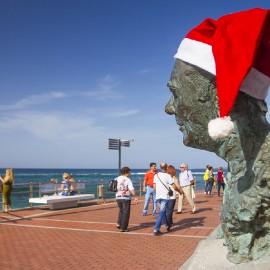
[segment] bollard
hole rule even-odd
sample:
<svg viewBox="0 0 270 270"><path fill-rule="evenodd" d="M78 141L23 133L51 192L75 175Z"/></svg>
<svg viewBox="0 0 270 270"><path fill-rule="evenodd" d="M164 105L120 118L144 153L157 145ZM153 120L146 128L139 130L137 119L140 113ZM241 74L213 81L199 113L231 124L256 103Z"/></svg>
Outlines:
<svg viewBox="0 0 270 270"><path fill-rule="evenodd" d="M33 196L33 184L31 181L30 184L29 197L32 198ZM31 209L33 206L33 205L31 202L30 205Z"/></svg>
<svg viewBox="0 0 270 270"><path fill-rule="evenodd" d="M102 199L104 204L105 202L105 186L103 184L103 180L101 180L101 185L97 186L97 190L98 204L99 202L100 196Z"/></svg>
<svg viewBox="0 0 270 270"><path fill-rule="evenodd" d="M2 211L4 211L3 197L3 184L1 184L0 187L0 192L2 195Z"/></svg>
<svg viewBox="0 0 270 270"><path fill-rule="evenodd" d="M140 182L139 187L139 193L141 197L142 195L142 180L140 178L140 180L139 184Z"/></svg>
<svg viewBox="0 0 270 270"><path fill-rule="evenodd" d="M98 188L98 196L104 198L105 190L104 185L99 185Z"/></svg>

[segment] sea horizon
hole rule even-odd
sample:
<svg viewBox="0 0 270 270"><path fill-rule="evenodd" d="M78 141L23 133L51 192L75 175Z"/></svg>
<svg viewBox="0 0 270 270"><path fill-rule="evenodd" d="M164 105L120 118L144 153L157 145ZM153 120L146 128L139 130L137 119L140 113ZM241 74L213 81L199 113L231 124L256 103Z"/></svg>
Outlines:
<svg viewBox="0 0 270 270"><path fill-rule="evenodd" d="M61 182L63 173L71 173L76 182L86 181L86 193L97 194L97 185L104 185L108 198L111 198L115 195L106 191L110 180L119 176L119 169L102 169L98 168L94 169L85 168L81 169L75 168L14 168L14 173L15 179L11 196L12 204L12 208L15 209L29 207L30 186L32 185L33 189L33 197L39 196L39 187L40 183L47 183L51 182L51 179L56 179ZM138 169L131 169L131 173L130 177L134 184L136 190L139 190L140 185L144 179L144 175L149 168L140 168ZM204 183L203 176L205 172L205 167L200 169L191 169L193 175L196 180L196 187L198 191L204 189ZM0 174L4 176L5 168L0 168ZM177 169L177 176L179 173L179 169Z"/></svg>

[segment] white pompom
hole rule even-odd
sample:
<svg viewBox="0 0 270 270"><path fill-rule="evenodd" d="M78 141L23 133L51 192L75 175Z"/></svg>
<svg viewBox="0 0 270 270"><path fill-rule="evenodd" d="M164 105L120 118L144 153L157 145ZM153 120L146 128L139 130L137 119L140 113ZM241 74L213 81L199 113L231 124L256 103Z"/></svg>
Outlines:
<svg viewBox="0 0 270 270"><path fill-rule="evenodd" d="M230 117L229 116L227 117L218 118L211 120L208 124L208 132L211 138L215 139L224 138L230 135L232 132L234 128L234 123L232 122Z"/></svg>

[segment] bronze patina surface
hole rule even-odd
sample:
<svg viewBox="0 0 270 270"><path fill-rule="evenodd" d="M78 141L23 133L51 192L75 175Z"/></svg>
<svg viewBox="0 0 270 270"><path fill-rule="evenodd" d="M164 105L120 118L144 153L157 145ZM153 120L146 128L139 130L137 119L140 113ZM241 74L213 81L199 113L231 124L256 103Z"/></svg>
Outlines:
<svg viewBox="0 0 270 270"><path fill-rule="evenodd" d="M234 263L240 263L255 260L270 254L270 194L269 190L270 184L270 127L266 119L267 105L264 101L253 98L240 91L230 115L235 125L234 131L228 138L213 140L208 134L208 122L218 116L218 101L216 91L215 76L201 69L177 59L174 66L168 86L172 92L172 96L165 109L166 113L175 116L179 128L183 133L183 141L186 146L206 150L215 153L228 163L227 185L225 191L220 217L222 230L228 249L227 258Z"/></svg>

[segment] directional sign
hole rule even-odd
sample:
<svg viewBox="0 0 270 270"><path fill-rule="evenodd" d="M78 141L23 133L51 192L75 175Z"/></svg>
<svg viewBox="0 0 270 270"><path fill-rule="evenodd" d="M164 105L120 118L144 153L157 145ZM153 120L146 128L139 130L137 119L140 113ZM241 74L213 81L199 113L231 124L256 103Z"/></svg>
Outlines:
<svg viewBox="0 0 270 270"><path fill-rule="evenodd" d="M109 149L114 150L118 150L119 152L119 175L121 172L121 149L122 145L124 147L130 147L130 141L135 141L134 139L130 140L118 139L109 139Z"/></svg>
<svg viewBox="0 0 270 270"><path fill-rule="evenodd" d="M120 141L120 146L126 147L130 147L130 141L128 140L113 139L109 139L109 149L114 150L119 150L119 143Z"/></svg>
<svg viewBox="0 0 270 270"><path fill-rule="evenodd" d="M119 150L119 141L121 140L117 139L109 139L109 149L114 150Z"/></svg>
<svg viewBox="0 0 270 270"><path fill-rule="evenodd" d="M130 147L130 141L128 140L121 140L121 146L128 147Z"/></svg>

